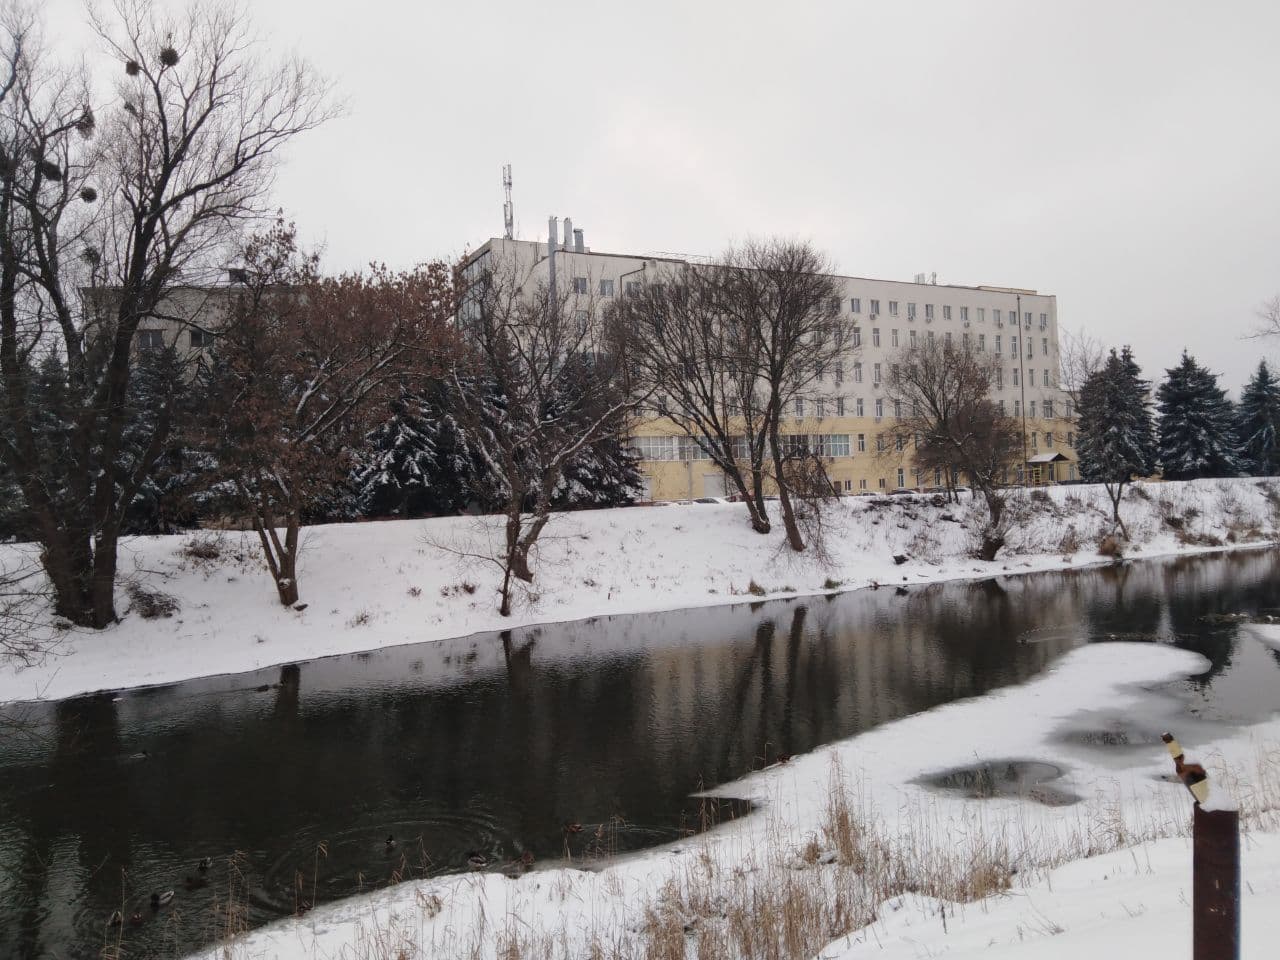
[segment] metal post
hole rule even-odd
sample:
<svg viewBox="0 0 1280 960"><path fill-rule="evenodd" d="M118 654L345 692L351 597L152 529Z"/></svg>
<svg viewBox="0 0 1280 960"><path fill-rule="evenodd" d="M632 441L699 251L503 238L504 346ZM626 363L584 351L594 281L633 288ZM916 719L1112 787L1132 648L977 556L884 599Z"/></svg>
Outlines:
<svg viewBox="0 0 1280 960"><path fill-rule="evenodd" d="M1240 908L1239 816L1237 811L1229 810L1206 811L1197 803L1194 808L1193 831L1193 960L1238 960L1240 940Z"/></svg>

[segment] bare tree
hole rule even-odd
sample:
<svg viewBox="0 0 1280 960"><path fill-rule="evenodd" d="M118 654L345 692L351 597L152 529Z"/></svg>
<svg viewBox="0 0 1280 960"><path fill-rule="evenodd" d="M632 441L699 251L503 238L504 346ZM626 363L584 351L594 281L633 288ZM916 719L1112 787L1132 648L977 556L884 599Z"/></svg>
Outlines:
<svg viewBox="0 0 1280 960"><path fill-rule="evenodd" d="M297 565L300 530L307 507L338 485L349 469L349 450L362 443L374 420L406 384L418 384L441 370L454 345L452 267L439 261L402 274L377 266L368 273L326 278L318 276L315 256L298 253L293 228L280 223L250 241L244 253L243 288L234 297L220 335L210 373L208 439L218 465L213 478L231 485L233 507L251 519L283 606L299 600Z"/></svg>
<svg viewBox="0 0 1280 960"><path fill-rule="evenodd" d="M788 410L802 418L807 405L825 399L827 377L847 355L852 339L852 320L840 311L839 287L828 260L809 244L775 239L749 242L726 252L716 270L716 303L730 331L731 366L746 391L759 391L763 398L763 420L788 543L796 552L804 549L805 542L794 512L793 491L788 487L782 421Z"/></svg>
<svg viewBox="0 0 1280 960"><path fill-rule="evenodd" d="M1264 337L1275 337L1280 336L1280 293L1264 302L1257 311L1259 325L1251 336L1255 338Z"/></svg>
<svg viewBox="0 0 1280 960"><path fill-rule="evenodd" d="M765 461L768 444L765 398L755 377L739 363L739 337L721 310L717 269L686 265L659 275L620 300L609 309L607 332L608 348L621 359L634 394L645 401L654 414L666 419L719 468L747 505L752 528L762 535L772 528L764 504Z"/></svg>
<svg viewBox="0 0 1280 960"><path fill-rule="evenodd" d="M1072 419L1078 421L1081 389L1090 376L1102 368L1106 361L1107 349L1101 341L1082 330L1062 329L1060 343L1061 387L1070 399L1073 411Z"/></svg>
<svg viewBox="0 0 1280 960"><path fill-rule="evenodd" d="M910 451L918 463L962 473L986 502L989 516L982 534L979 558L991 561L1006 542L1005 518L1006 496L1002 488L1004 473L1021 452L1021 433L1017 421L1003 414L989 396L999 362L995 355L974 350L967 341L955 347L938 340L924 340L899 352L891 364L887 390L890 399L904 411L904 417L889 429L896 451Z"/></svg>
<svg viewBox="0 0 1280 960"><path fill-rule="evenodd" d="M152 418L153 433L132 458L121 455L137 329L147 319L165 316L165 301L176 282L193 283L224 257L244 224L262 213L280 147L329 116L327 88L303 62L264 68L242 9L198 4L174 19L162 20L144 0L117 0L112 17L92 19L107 51L125 73L115 100L99 123L87 85L73 75L45 68L32 46L32 22L10 18L5 31L0 138L0 373L9 434L0 445L0 454L15 476L34 520L57 611L77 624L100 627L114 621L117 547L126 508L152 470L174 423L167 408ZM53 462L37 442L28 382L32 354L52 347L64 356L71 411Z"/></svg>
<svg viewBox="0 0 1280 960"><path fill-rule="evenodd" d="M619 355L603 350L594 322L595 304L575 295L554 293L513 268L504 271L484 270L466 278L461 288L459 320L466 347L449 376L455 416L468 432L472 444L505 506L505 530L501 556L496 558L503 573L499 613L510 615L512 577L529 584L534 577L530 554L546 526L567 465L589 444L628 435L630 417L642 400L630 391Z"/></svg>

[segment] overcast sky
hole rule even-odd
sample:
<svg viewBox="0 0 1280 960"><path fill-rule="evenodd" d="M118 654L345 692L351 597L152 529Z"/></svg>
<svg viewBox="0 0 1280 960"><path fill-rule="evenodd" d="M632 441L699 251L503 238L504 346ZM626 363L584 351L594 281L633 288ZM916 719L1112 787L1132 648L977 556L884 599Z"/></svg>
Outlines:
<svg viewBox="0 0 1280 960"><path fill-rule="evenodd" d="M542 238L548 215L571 216L591 247L605 251L711 253L749 235L779 234L811 239L847 274L898 279L936 270L940 282L1021 286L1057 294L1061 326L1085 329L1112 344L1131 342L1148 376L1159 377L1185 347L1218 373L1234 395L1265 349L1245 339L1261 302L1280 291L1280 3L1104 2L753 2L615 3L254 0L252 11L270 45L306 56L335 81L348 106L347 116L296 142L279 181L279 201L336 270L380 259L397 266L460 252L502 232L501 165L513 163L517 236ZM83 9L79 0L46 0L52 34L73 45Z"/></svg>

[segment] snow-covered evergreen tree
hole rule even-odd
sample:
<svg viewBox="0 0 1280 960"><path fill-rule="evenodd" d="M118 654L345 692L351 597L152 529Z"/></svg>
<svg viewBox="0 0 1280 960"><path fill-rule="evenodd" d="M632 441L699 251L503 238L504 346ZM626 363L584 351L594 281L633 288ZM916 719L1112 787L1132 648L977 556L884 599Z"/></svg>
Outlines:
<svg viewBox="0 0 1280 960"><path fill-rule="evenodd" d="M434 391L428 391L425 396L407 393L393 402L387 419L369 434L367 448L358 454L352 480L358 514L369 517L386 516L415 517L431 513L453 513L465 508L475 496L476 467L463 432L452 415L444 409Z"/></svg>
<svg viewBox="0 0 1280 960"><path fill-rule="evenodd" d="M1156 393L1159 415L1159 460L1166 479L1236 476L1241 472L1235 429L1235 417L1231 403L1217 383L1217 378L1184 351L1179 365L1166 371L1166 378Z"/></svg>
<svg viewBox="0 0 1280 960"><path fill-rule="evenodd" d="M1113 349L1102 368L1089 376L1080 389L1078 414L1079 418L1078 450L1082 479L1102 483L1112 499L1114 523L1124 529L1119 513L1119 505L1124 486L1134 479L1154 472L1156 445L1149 394L1149 382L1141 378L1141 371L1127 345L1119 354Z"/></svg>
<svg viewBox="0 0 1280 960"><path fill-rule="evenodd" d="M1244 388L1237 409L1237 436L1241 446L1242 467L1254 476L1270 476L1280 472L1280 447L1277 436L1280 426L1280 380L1272 373L1264 359Z"/></svg>
<svg viewBox="0 0 1280 960"><path fill-rule="evenodd" d="M640 457L627 443L615 437L608 437L586 447L566 465L563 479L555 498L557 507L611 507L628 505L635 502L643 488L643 477L639 467Z"/></svg>

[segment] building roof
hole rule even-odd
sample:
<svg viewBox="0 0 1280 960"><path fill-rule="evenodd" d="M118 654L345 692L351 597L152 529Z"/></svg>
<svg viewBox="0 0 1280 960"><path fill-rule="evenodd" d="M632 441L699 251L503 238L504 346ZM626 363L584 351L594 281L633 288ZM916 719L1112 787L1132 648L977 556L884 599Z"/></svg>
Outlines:
<svg viewBox="0 0 1280 960"><path fill-rule="evenodd" d="M1040 464L1067 461L1069 458L1059 452L1055 452L1051 453L1042 453L1034 455L1027 460L1028 464Z"/></svg>

